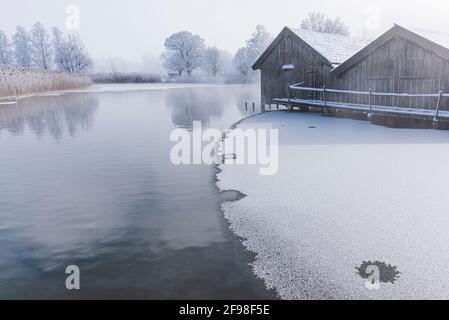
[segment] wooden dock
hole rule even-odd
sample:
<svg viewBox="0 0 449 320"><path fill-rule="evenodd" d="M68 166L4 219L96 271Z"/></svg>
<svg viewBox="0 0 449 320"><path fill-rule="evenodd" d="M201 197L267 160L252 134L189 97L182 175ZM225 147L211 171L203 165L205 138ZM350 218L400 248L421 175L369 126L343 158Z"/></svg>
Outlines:
<svg viewBox="0 0 449 320"><path fill-rule="evenodd" d="M324 88L308 88L295 85L289 87L289 93L295 90L304 91L312 91L319 96L315 99L307 99L294 97L288 98L277 98L272 101L275 103L285 105L292 109L295 107L305 107L320 108L324 113L332 115L338 114L342 115L346 114L350 117L356 114L358 119L373 120L375 117L378 121L381 117L399 120L413 120L422 121L430 123L432 127L439 129L449 129L449 111L445 110L440 110L440 105L443 98L449 97L449 95L442 92L434 94L384 93L374 92L370 90L365 92L361 91L349 91ZM415 97L435 98L435 108L423 109L391 106L376 105L372 103L375 97L381 97L383 96L408 98L406 97ZM333 94L358 95L367 96L368 104L360 104L336 101L328 101L328 94Z"/></svg>

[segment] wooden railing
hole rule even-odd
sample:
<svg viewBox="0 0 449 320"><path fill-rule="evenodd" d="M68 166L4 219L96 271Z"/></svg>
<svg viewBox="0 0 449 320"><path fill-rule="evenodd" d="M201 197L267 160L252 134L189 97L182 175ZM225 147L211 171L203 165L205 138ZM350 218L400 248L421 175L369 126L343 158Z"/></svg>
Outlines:
<svg viewBox="0 0 449 320"><path fill-rule="evenodd" d="M372 117L373 111L375 107L373 100L374 97L389 97L430 98L436 98L434 121L438 121L439 116L443 97L449 97L449 93L445 93L442 91L432 94L422 94L400 93L392 93L376 92L370 89L367 91L341 90L335 89L331 89L324 86L321 88L303 87L303 83L288 86L288 101L292 100L290 92L292 90L306 91L313 92L317 92L321 93L322 100L317 100L322 102L326 111L329 102L328 97L329 93L335 93L353 95L360 95L368 97L368 104L356 104L365 106L369 108L368 117ZM381 106L384 108L401 108L405 109L407 108L396 106ZM412 108L409 109L415 109L420 110L422 109ZM348 103L349 105L352 103Z"/></svg>

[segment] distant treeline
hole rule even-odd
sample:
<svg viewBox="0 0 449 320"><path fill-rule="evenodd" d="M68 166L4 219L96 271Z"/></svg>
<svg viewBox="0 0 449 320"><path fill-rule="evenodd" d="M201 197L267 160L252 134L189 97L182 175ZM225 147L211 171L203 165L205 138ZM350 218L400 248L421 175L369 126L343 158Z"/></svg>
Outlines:
<svg viewBox="0 0 449 320"><path fill-rule="evenodd" d="M226 50L207 46L205 40L200 36L187 31L176 32L166 39L164 44L165 50L161 57L165 69L169 76L170 81L179 82L194 82L199 81L204 82L205 78L212 82L237 83L247 83L254 82L257 78L258 73L252 70L252 66L269 45L272 39L271 36L263 25L257 25L254 32L242 48L240 48L234 56Z"/></svg>
<svg viewBox="0 0 449 320"><path fill-rule="evenodd" d="M97 73L90 76L91 80L96 83L157 83L162 82L161 76L156 74L146 73L142 73L132 72L128 73L114 72L109 73Z"/></svg>

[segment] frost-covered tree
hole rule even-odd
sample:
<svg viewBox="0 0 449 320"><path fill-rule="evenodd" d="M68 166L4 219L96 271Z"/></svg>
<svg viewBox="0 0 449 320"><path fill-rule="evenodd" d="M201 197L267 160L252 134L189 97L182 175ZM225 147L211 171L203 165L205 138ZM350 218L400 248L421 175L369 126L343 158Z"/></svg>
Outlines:
<svg viewBox="0 0 449 320"><path fill-rule="evenodd" d="M0 65L11 65L13 62L13 52L11 43L7 35L1 30L0 31Z"/></svg>
<svg viewBox="0 0 449 320"><path fill-rule="evenodd" d="M249 58L248 57L248 51L247 47L243 47L238 50L235 55L233 63L236 70L239 74L245 77L247 76L251 69L251 62Z"/></svg>
<svg viewBox="0 0 449 320"><path fill-rule="evenodd" d="M163 67L169 72L173 72L181 76L185 69L185 64L184 60L179 52L175 51L166 51L161 55L161 59L163 62Z"/></svg>
<svg viewBox="0 0 449 320"><path fill-rule="evenodd" d="M46 30L42 23L39 22L33 25L30 35L30 49L31 59L34 66L42 69L47 70L51 68L52 64L52 46L51 39L49 34Z"/></svg>
<svg viewBox="0 0 449 320"><path fill-rule="evenodd" d="M222 66L221 63L220 52L218 48L214 47L211 47L206 49L204 56L204 64L205 70L209 72L213 77L216 77L221 71Z"/></svg>
<svg viewBox="0 0 449 320"><path fill-rule="evenodd" d="M341 18L338 17L334 19L327 19L325 25L325 32L328 33L343 35L349 36L350 32L349 28L344 22Z"/></svg>
<svg viewBox="0 0 449 320"><path fill-rule="evenodd" d="M65 70L71 73L84 73L88 71L93 65L92 61L85 49L84 45L78 34L72 33L67 35L67 40L63 48L68 58L69 63L68 65L69 67Z"/></svg>
<svg viewBox="0 0 449 320"><path fill-rule="evenodd" d="M204 40L199 36L186 31L182 31L174 34L167 38L164 45L165 45L166 51L163 55L164 65L169 71L173 71L180 72L180 65L184 65L181 74L184 70L188 76L192 75L193 71L201 66L202 59L205 47Z"/></svg>
<svg viewBox="0 0 449 320"><path fill-rule="evenodd" d="M23 67L30 67L32 63L31 57L30 42L30 37L28 32L23 27L19 26L16 28L16 32L13 36L13 43L15 56L16 64Z"/></svg>
<svg viewBox="0 0 449 320"><path fill-rule="evenodd" d="M234 58L234 65L239 74L245 77L251 72L251 67L267 48L272 40L271 36L263 25L257 25L255 31L252 35L250 39L246 41L246 46L238 50Z"/></svg>
<svg viewBox="0 0 449 320"><path fill-rule="evenodd" d="M315 12L310 12L307 18L303 19L301 23L301 29L310 30L318 32L324 32L324 26L326 21L326 17L323 13Z"/></svg>
<svg viewBox="0 0 449 320"><path fill-rule="evenodd" d="M266 49L269 45L272 40L271 36L263 25L257 25L255 31L252 36L247 42L248 56L252 61L253 64Z"/></svg>
<svg viewBox="0 0 449 320"><path fill-rule="evenodd" d="M210 74L214 78L225 73L225 72L229 72L230 66L232 63L232 55L225 50L221 50L215 47L210 47L205 50L204 56L204 63L203 67L206 72Z"/></svg>
<svg viewBox="0 0 449 320"><path fill-rule="evenodd" d="M348 26L338 17L334 19L328 18L322 13L316 12L311 12L306 19L301 22L301 28L306 30L310 30L323 33L335 34L346 35L350 34Z"/></svg>
<svg viewBox="0 0 449 320"><path fill-rule="evenodd" d="M93 65L93 63L85 49L83 42L77 34L73 33L66 35L59 29L54 27L53 32L54 61L58 68L59 69L71 73L87 73Z"/></svg>

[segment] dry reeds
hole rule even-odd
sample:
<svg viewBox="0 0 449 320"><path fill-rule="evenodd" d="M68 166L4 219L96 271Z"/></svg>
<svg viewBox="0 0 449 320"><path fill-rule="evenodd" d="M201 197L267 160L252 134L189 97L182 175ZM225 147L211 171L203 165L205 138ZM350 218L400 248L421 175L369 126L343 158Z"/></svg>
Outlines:
<svg viewBox="0 0 449 320"><path fill-rule="evenodd" d="M44 70L17 67L13 66L0 66L0 97L7 97L22 96L41 92L59 90L65 90L85 88L91 84L91 82L88 77L58 71Z"/></svg>

